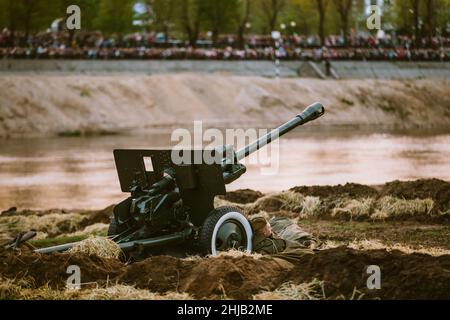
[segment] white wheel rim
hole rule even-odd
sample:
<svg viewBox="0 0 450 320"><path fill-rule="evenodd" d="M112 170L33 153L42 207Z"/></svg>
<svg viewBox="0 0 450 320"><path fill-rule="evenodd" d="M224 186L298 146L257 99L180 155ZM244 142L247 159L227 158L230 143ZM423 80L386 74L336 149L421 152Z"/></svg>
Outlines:
<svg viewBox="0 0 450 320"><path fill-rule="evenodd" d="M239 222L244 228L246 234L247 240L247 245L246 252L251 254L252 250L252 242L253 234L251 226L249 222L241 213L237 212L228 212L219 219L214 228L211 240L211 253L213 256L217 256L216 244L216 240L217 234L220 228L224 222L228 220L233 219Z"/></svg>

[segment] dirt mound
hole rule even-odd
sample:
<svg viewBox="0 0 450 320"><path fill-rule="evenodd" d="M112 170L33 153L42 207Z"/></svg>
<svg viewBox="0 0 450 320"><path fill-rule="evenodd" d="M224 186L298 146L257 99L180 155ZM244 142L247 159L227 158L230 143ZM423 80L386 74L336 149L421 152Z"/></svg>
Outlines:
<svg viewBox="0 0 450 320"><path fill-rule="evenodd" d="M248 189L241 189L239 190L227 192L228 193L224 196L220 196L221 199L235 203L244 204L246 204L254 202L258 199L262 197L264 195L261 192Z"/></svg>
<svg viewBox="0 0 450 320"><path fill-rule="evenodd" d="M83 212L83 214L88 218L79 226L83 228L90 225L97 223L107 223L109 224L111 216L113 215L113 210L115 206L116 205L112 205L100 210Z"/></svg>
<svg viewBox="0 0 450 320"><path fill-rule="evenodd" d="M81 271L81 279L82 283L96 282L101 283L118 275L123 271L123 264L119 261L115 259L106 259L79 253L71 254L63 254L59 253L49 254L38 254L24 250L20 252L4 251L0 252L0 275L7 278L20 278L25 277L31 280L36 287L42 286L46 284L53 288L64 288L69 275L65 272L70 265L76 265L80 267Z"/></svg>
<svg viewBox="0 0 450 320"><path fill-rule="evenodd" d="M450 293L450 255L435 257L423 254L405 254L398 251L387 252L383 250L359 251L343 247L320 251L313 255L305 255L296 263L294 268L288 276L289 280L300 283L316 278L325 281L325 293L328 298L336 298L341 297L350 298L356 289L367 298L398 299L450 299ZM366 283L368 275L366 271L368 265L379 265L381 272L381 290L368 290Z"/></svg>
<svg viewBox="0 0 450 320"><path fill-rule="evenodd" d="M328 218L336 218L346 220L390 220L394 221L413 220L424 222L448 223L450 218L450 183L437 179L422 179L414 181L393 181L381 186L374 187L352 183L334 186L304 186L294 187L289 191L299 195L316 197L319 204L313 211L315 217ZM297 206L300 210L304 210L307 203L300 198L291 197L296 202L300 201ZM282 203L274 204L268 201L268 209L274 209L281 208ZM257 210L265 210L263 206L259 206Z"/></svg>
<svg viewBox="0 0 450 320"><path fill-rule="evenodd" d="M119 278L119 281L125 283L135 285L140 288L147 288L154 292L163 292L176 290L179 285L180 277L180 272L188 270L193 267L194 261L184 260L169 256L155 256L142 261L131 264Z"/></svg>
<svg viewBox="0 0 450 320"><path fill-rule="evenodd" d="M410 200L418 198L421 199L431 198L434 202L437 210L445 211L450 209L450 182L437 179L421 179L414 181L395 181L385 184L381 192L381 196L393 196L399 198Z"/></svg>
<svg viewBox="0 0 450 320"><path fill-rule="evenodd" d="M428 79L410 81L376 80L359 80L271 79L260 77L246 77L218 75L178 74L145 76L141 75L99 76L79 75L75 76L53 75L8 75L0 77L0 137L80 134L111 133L157 125L174 125L200 119L207 123L235 123L277 124L290 118L301 109L319 99L329 108L326 116L313 125L325 125L376 126L384 128L412 128L421 127L448 128L450 121L448 80Z"/></svg>
<svg viewBox="0 0 450 320"><path fill-rule="evenodd" d="M17 207L13 207L0 213L0 217L25 216L43 216L51 214L60 214L60 215L73 213L77 213L81 215L84 215L86 219L80 223L82 227L93 224L98 223L109 223L111 217L113 213L114 205L111 205L101 210L68 210L60 209L38 210L29 210L31 209L18 210Z"/></svg>
<svg viewBox="0 0 450 320"><path fill-rule="evenodd" d="M120 281L158 292L173 291L186 292L197 298L220 298L249 299L252 295L265 290L274 290L286 282L299 283L309 282L315 279L323 280L326 298L359 298L357 297L392 299L450 299L450 276L447 271L450 267L450 255L435 257L423 254L405 254L398 251L389 252L385 250L358 251L344 247L340 247L303 255L291 263L283 262L267 257L256 259L249 257L234 258L226 257L190 260L184 260L168 257L154 257L129 266L124 274L120 277ZM381 290L368 290L366 282L369 275L366 272L368 265L379 265L381 270Z"/></svg>
<svg viewBox="0 0 450 320"><path fill-rule="evenodd" d="M12 207L0 213L0 217L24 216L42 216L52 214L62 214L71 213L63 209L59 209L39 210L34 210L26 209L20 210L19 211L17 207Z"/></svg>
<svg viewBox="0 0 450 320"><path fill-rule="evenodd" d="M261 292L275 290L287 282L295 284L308 283L316 279L324 282L325 298L343 298L422 299L450 299L450 255L433 256L419 253L407 254L397 251L375 250L361 251L343 247L338 247L300 255L288 261L266 256L258 258L244 255L240 257L224 256L213 258L202 258L182 259L166 256L157 256L126 266L116 259L106 259L78 254L55 254L41 255L32 253L0 252L0 276L4 278L17 279L24 277L32 280L32 286L38 288L48 283L51 288L64 288L67 277L66 270L69 265L80 265L83 283L95 282L101 284L109 278L110 282L132 285L155 293L176 292L189 294L196 298L218 298L251 299L253 295ZM367 269L368 265L378 265L381 271L381 290L367 290Z"/></svg>
<svg viewBox="0 0 450 320"><path fill-rule="evenodd" d="M273 290L283 281L284 275L289 269L290 263L269 258L256 259L250 256L236 257L222 257L191 260L182 260L165 256L155 256L144 261L136 263L127 268L126 272L119 278L121 282L135 285L139 288L147 288L155 292L175 291L186 292L197 298L218 298L249 299L253 295L264 289Z"/></svg>
<svg viewBox="0 0 450 320"><path fill-rule="evenodd" d="M348 183L344 185L330 186L298 186L290 189L291 191L302 194L306 196L311 196L324 198L331 197L343 197L345 196L355 198L372 197L376 197L378 194L377 190L370 186L353 183Z"/></svg>
<svg viewBox="0 0 450 320"><path fill-rule="evenodd" d="M284 204L283 200L276 197L276 195L274 196L268 196L261 199L256 203L249 206L251 207L247 210L248 215L249 214L256 214L262 211L263 211L271 213L280 211Z"/></svg>
<svg viewBox="0 0 450 320"><path fill-rule="evenodd" d="M111 215L112 215L114 206L112 205L102 210L90 211L82 211L72 210L68 211L60 209L44 210L24 210L18 211L14 208L7 210L0 214L0 238L11 238L15 237L17 233L29 231L33 230L39 232L47 234L48 237L56 237L62 235L80 232L91 226L98 224L109 224Z"/></svg>

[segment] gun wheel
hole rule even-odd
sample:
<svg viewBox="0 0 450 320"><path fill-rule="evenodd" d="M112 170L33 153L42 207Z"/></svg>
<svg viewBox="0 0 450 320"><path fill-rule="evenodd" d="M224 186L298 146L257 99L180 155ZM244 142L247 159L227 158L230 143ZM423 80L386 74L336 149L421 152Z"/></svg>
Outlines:
<svg viewBox="0 0 450 320"><path fill-rule="evenodd" d="M252 239L253 235L250 223L240 211L239 209L232 207L219 207L211 212L205 221L201 229L199 242L204 252L215 255L220 251L224 251L234 249L245 251L252 253Z"/></svg>

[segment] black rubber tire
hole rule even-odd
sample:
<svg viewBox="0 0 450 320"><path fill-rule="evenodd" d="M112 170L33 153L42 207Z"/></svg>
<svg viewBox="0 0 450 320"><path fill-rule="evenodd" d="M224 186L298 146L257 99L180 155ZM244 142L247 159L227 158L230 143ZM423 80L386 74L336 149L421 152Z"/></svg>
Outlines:
<svg viewBox="0 0 450 320"><path fill-rule="evenodd" d="M114 215L110 217L110 224L109 226L107 235L109 236L113 236L118 234L118 227L117 222L114 216Z"/></svg>
<svg viewBox="0 0 450 320"><path fill-rule="evenodd" d="M240 209L230 206L224 206L215 209L211 212L204 222L199 235L199 245L203 254L212 254L211 245L212 239L215 228L220 219L225 215L232 212L236 212L242 215L243 218L246 219L245 216ZM251 247L252 235L247 235L247 242L249 241Z"/></svg>

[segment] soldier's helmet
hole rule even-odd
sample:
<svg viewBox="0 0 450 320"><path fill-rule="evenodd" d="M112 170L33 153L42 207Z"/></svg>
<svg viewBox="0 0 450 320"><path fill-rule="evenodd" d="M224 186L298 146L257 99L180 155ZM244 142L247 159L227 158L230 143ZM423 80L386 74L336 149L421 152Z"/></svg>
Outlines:
<svg viewBox="0 0 450 320"><path fill-rule="evenodd" d="M267 224L268 222L264 217L260 216L259 216L251 219L250 221L251 227L252 225L253 232L257 232L264 228Z"/></svg>

